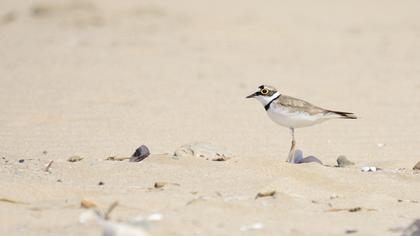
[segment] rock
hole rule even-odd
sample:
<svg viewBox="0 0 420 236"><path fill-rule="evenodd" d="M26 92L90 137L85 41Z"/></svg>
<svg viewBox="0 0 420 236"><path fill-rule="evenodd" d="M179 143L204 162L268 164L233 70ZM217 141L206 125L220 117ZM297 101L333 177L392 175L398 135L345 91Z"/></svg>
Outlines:
<svg viewBox="0 0 420 236"><path fill-rule="evenodd" d="M414 165L413 170L420 170L420 161L418 162L417 162L415 166Z"/></svg>
<svg viewBox="0 0 420 236"><path fill-rule="evenodd" d="M362 208L360 207L354 207L356 208L351 208L347 211L352 212L357 212L362 210Z"/></svg>
<svg viewBox="0 0 420 236"><path fill-rule="evenodd" d="M105 183L101 181L97 184L101 186L105 184Z"/></svg>
<svg viewBox="0 0 420 236"><path fill-rule="evenodd" d="M264 224L263 224L259 222L256 223L248 225L243 225L240 227L240 231L244 231L259 230L264 228Z"/></svg>
<svg viewBox="0 0 420 236"><path fill-rule="evenodd" d="M359 232L357 230L349 229L345 231L345 234L351 234Z"/></svg>
<svg viewBox="0 0 420 236"><path fill-rule="evenodd" d="M269 190L265 191L262 191L257 194L255 198L256 199L263 197L274 197L276 193L276 191L274 190Z"/></svg>
<svg viewBox="0 0 420 236"><path fill-rule="evenodd" d="M377 143L377 147L381 148L385 146L385 144L383 143Z"/></svg>
<svg viewBox="0 0 420 236"><path fill-rule="evenodd" d="M132 162L139 162L143 160L150 155L150 152L146 145L141 145L140 147L136 149L136 150L133 154L129 161Z"/></svg>
<svg viewBox="0 0 420 236"><path fill-rule="evenodd" d="M94 202L87 200L82 200L80 205L81 205L82 208L88 209L92 208L96 208L97 206Z"/></svg>
<svg viewBox="0 0 420 236"><path fill-rule="evenodd" d="M361 168L361 171L364 172L375 172L379 170L383 170L380 168L378 168L374 166L365 166Z"/></svg>
<svg viewBox="0 0 420 236"><path fill-rule="evenodd" d="M83 157L75 155L70 157L66 160L69 162L77 162L83 160Z"/></svg>
<svg viewBox="0 0 420 236"><path fill-rule="evenodd" d="M17 162L22 163L26 160L22 159L21 159Z"/></svg>
<svg viewBox="0 0 420 236"><path fill-rule="evenodd" d="M104 160L117 161L122 161L133 158L131 157L123 157L111 156L109 157L108 157Z"/></svg>
<svg viewBox="0 0 420 236"><path fill-rule="evenodd" d="M220 161L224 161L232 157L233 156L231 152L225 148L220 146L218 146L208 143L194 143L190 144L187 144L180 147L174 152L174 156L183 157L198 157L203 158L207 160Z"/></svg>
<svg viewBox="0 0 420 236"><path fill-rule="evenodd" d="M347 156L341 155L337 158L337 163L338 167L342 167L353 166L354 164L354 162L352 162L345 157Z"/></svg>
<svg viewBox="0 0 420 236"><path fill-rule="evenodd" d="M167 182L155 182L154 187L155 188L161 188L168 184Z"/></svg>

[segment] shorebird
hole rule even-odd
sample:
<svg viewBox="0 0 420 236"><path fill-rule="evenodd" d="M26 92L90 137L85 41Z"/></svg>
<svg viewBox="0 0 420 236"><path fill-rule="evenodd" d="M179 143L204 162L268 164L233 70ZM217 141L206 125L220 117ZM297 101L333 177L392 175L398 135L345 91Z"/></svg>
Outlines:
<svg viewBox="0 0 420 236"><path fill-rule="evenodd" d="M262 85L258 87L258 91L246 97L247 98L255 98L260 102L261 102L271 120L280 125L289 128L291 132L292 138L291 146L288 157L285 161L292 162L294 157L296 143L294 134L295 128L298 128L310 126L332 119L358 119L353 113L329 110L313 105L303 100L282 94L274 87L267 85Z"/></svg>

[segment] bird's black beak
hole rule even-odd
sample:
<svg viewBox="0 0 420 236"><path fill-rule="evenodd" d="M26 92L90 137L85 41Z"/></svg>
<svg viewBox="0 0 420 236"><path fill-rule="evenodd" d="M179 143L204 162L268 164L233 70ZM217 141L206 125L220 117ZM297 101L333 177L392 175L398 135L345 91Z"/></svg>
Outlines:
<svg viewBox="0 0 420 236"><path fill-rule="evenodd" d="M254 93L246 97L247 98L252 98L258 95L257 92Z"/></svg>

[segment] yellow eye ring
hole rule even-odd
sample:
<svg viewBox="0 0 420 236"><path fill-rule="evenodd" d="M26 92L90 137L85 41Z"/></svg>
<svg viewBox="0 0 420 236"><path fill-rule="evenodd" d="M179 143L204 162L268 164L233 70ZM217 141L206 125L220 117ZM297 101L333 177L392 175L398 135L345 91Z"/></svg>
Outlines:
<svg viewBox="0 0 420 236"><path fill-rule="evenodd" d="M269 91L267 89L263 89L260 91L262 95L267 95Z"/></svg>

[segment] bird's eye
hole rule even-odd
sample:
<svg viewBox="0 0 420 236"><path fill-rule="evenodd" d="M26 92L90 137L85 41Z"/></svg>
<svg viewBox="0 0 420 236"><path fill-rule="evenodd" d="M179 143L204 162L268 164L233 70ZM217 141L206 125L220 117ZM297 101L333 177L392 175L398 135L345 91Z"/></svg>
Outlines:
<svg viewBox="0 0 420 236"><path fill-rule="evenodd" d="M263 89L260 91L262 95L267 95L269 91L267 89Z"/></svg>

